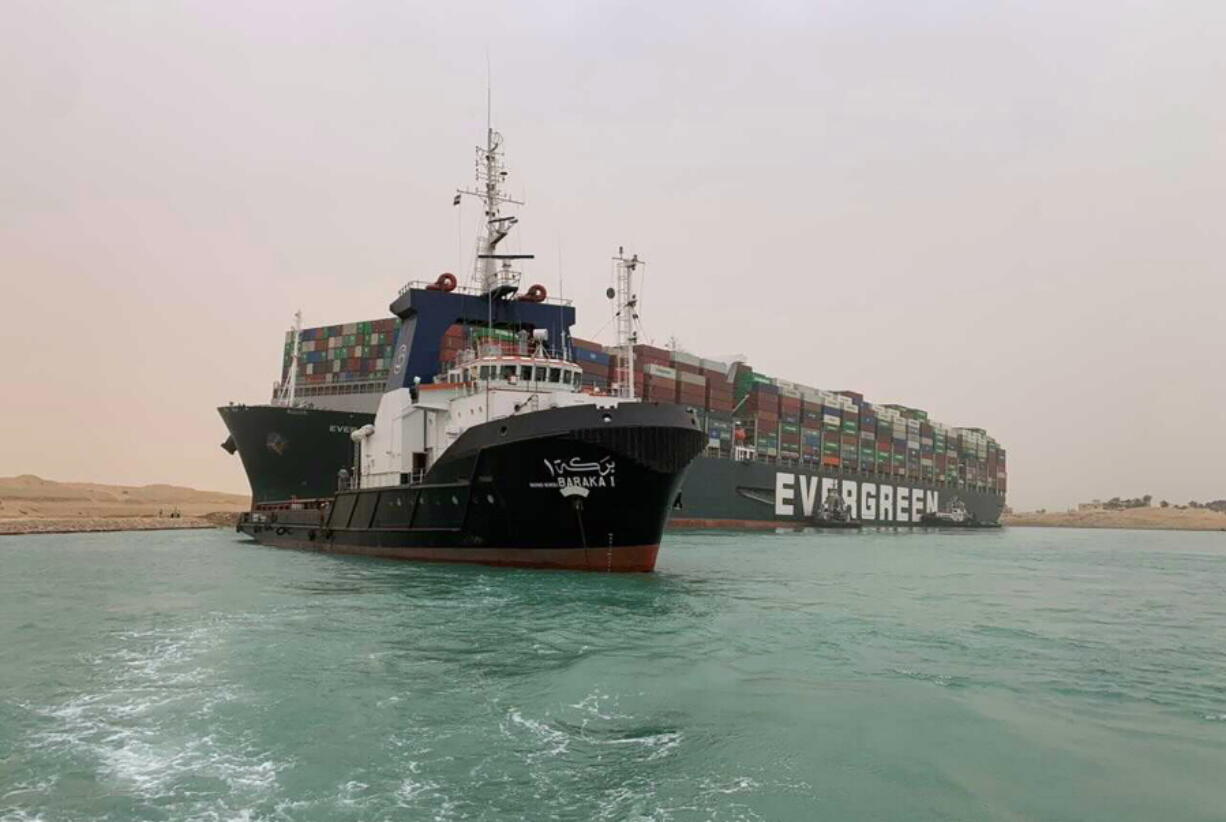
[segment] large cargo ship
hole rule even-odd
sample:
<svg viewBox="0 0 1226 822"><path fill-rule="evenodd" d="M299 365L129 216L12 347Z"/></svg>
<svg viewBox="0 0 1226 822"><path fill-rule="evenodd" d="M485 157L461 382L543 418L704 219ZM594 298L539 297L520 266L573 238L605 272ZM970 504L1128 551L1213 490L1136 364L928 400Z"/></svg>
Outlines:
<svg viewBox="0 0 1226 822"><path fill-rule="evenodd" d="M947 426L916 407L869 402L857 391L825 389L760 374L746 362L728 362L636 342L634 322L639 309L632 302L616 307L621 345L607 346L571 336L574 308L558 307L550 334L582 368L582 390L595 394L620 394L693 410L706 434L706 447L690 466L671 508L670 527L765 528L823 523L830 511L828 500L842 500L837 519L878 526L924 526L957 520L960 524L995 525L1003 511L1007 481L1005 450L981 428ZM231 437L222 445L241 456L257 505L330 497L356 464L350 433L373 421L382 392L407 378L428 385L469 353L494 343L513 346L520 331L513 322L491 323L483 312L466 312L445 285L455 286L455 278L448 273L433 283L420 282L401 291L420 295L412 313L392 307L392 317L313 328L296 327L286 335L281 374L269 405L220 407ZM539 303L546 295L529 290L523 297ZM639 261L623 260L632 276ZM489 267L493 259L477 259L478 267Z"/></svg>

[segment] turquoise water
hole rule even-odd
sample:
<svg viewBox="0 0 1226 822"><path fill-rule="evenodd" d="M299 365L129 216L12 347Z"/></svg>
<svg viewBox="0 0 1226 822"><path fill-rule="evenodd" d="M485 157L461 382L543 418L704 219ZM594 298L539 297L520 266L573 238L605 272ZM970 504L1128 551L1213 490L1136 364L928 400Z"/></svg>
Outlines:
<svg viewBox="0 0 1226 822"><path fill-rule="evenodd" d="M222 531L0 538L0 818L60 820L691 819L972 820L1220 820L1226 817L1226 534L1015 529L996 533L896 534L677 534L667 537L655 575L615 576L426 565L316 555L256 547Z"/></svg>

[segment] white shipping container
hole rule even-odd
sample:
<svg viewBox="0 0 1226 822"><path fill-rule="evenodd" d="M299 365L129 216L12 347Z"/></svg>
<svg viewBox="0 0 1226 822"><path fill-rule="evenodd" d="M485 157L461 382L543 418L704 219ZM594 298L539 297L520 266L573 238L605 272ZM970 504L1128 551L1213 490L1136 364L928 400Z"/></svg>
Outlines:
<svg viewBox="0 0 1226 822"><path fill-rule="evenodd" d="M645 373L658 378L676 380L677 376L677 372L674 368L648 363L644 368Z"/></svg>
<svg viewBox="0 0 1226 822"><path fill-rule="evenodd" d="M701 358L682 351L673 351L671 359L675 362L697 367L701 367Z"/></svg>

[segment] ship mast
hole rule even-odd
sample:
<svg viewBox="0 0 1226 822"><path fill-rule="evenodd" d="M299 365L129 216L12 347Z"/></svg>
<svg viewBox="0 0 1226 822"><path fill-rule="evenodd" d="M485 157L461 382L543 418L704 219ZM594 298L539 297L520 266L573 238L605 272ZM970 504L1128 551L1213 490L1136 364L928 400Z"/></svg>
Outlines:
<svg viewBox="0 0 1226 822"><path fill-rule="evenodd" d="M532 254L499 254L496 248L518 222L517 216L502 216L501 207L505 204L523 205L521 201L512 198L501 191L508 175L504 162L503 136L492 128L487 107L487 138L485 147L476 147L476 187L457 190L457 203L460 195L474 196L482 201L485 223L482 234L478 239L473 280L481 293L493 297L504 297L513 294L519 287L520 272L513 270L511 261L534 258Z"/></svg>
<svg viewBox="0 0 1226 822"><path fill-rule="evenodd" d="M294 316L294 324L292 328L293 338L293 344L291 360L289 367L287 381L281 385L277 399L278 404L288 407L293 407L295 402L297 375L299 366L300 354L301 326L301 310L297 310Z"/></svg>
<svg viewBox="0 0 1226 822"><path fill-rule="evenodd" d="M616 269L616 287L609 296L616 301L617 346L621 352L619 356L616 376L619 397L630 400L635 399L634 384L633 349L637 341L636 321L638 317L637 310L637 295L633 293L632 286L633 275L638 266L646 264L636 254L629 258L625 257L623 248L619 246L618 255L613 258Z"/></svg>

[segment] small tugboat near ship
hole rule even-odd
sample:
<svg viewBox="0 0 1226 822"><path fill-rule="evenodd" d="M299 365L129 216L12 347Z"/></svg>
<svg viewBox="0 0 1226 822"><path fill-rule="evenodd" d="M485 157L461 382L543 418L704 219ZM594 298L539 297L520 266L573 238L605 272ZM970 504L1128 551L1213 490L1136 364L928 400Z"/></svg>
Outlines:
<svg viewBox="0 0 1226 822"><path fill-rule="evenodd" d="M443 383L390 390L382 399L375 422L353 433L359 456L355 487L328 499L259 505L240 520L238 530L270 545L407 559L612 571L653 571L662 530L685 469L707 441L692 414L680 407L590 395L579 391L578 366L544 352L543 345L509 354L495 345L459 365Z"/></svg>
<svg viewBox="0 0 1226 822"><path fill-rule="evenodd" d="M497 247L515 225L516 217L502 216L501 137L490 128L486 146L478 149L478 190L462 192L481 198L486 221L477 259L476 288L459 288L452 274L404 288L390 309L401 321L395 359L373 422L350 432L355 458L352 472L342 468L334 495L307 499L257 500L236 528L261 543L274 546L405 559L609 571L653 571L662 531L688 465L708 444L694 411L675 404L635 401L630 374L636 299L630 286L638 257L617 256L618 285L608 296L618 299L619 332L627 355L627 375L613 395L583 389L581 368L568 354L568 332L575 319L572 305L550 300L540 284L519 293L520 274L511 263L531 255L499 253ZM427 363L437 362L441 332L455 323L486 332L429 385L420 382ZM223 418L246 414L245 407L223 408ZM301 454L307 461L327 455Z"/></svg>

